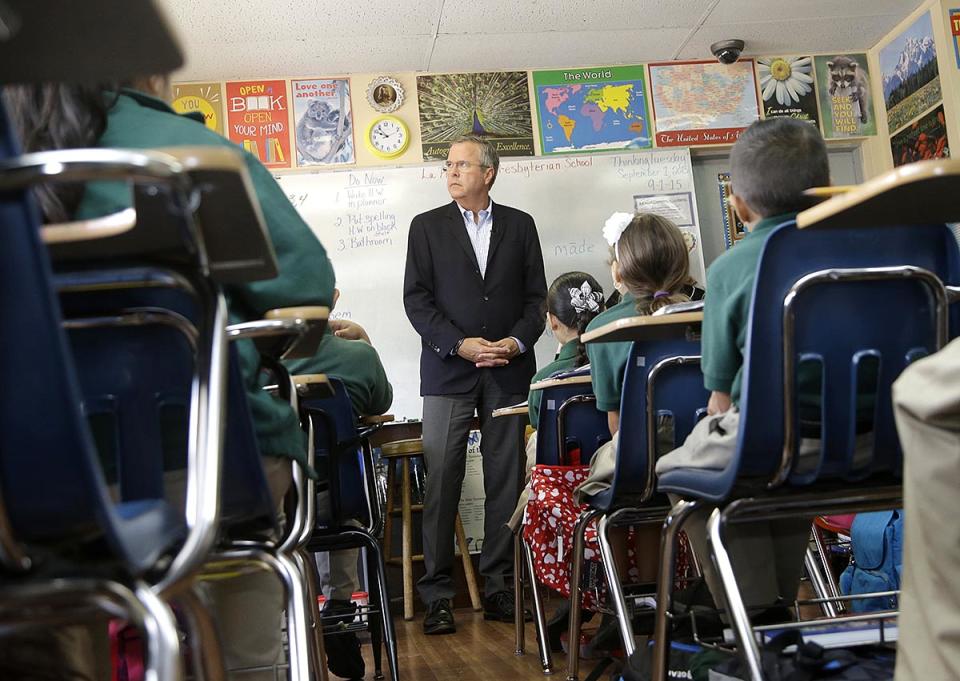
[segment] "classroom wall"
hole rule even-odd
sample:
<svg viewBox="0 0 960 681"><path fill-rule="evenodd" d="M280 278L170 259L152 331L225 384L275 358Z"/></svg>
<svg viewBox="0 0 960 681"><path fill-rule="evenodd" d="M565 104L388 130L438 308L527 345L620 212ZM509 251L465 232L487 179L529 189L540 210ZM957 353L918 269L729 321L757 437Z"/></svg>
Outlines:
<svg viewBox="0 0 960 681"><path fill-rule="evenodd" d="M960 73L949 21L949 9L960 9L960 0L927 0L878 42L868 53L871 74L876 74L871 82L872 92L878 124L878 136L865 139L861 148L865 175L867 179L894 168L890 142L891 133L897 132L890 130L884 102L879 56L881 49L911 25L924 13L931 13L933 32L936 48L948 138L953 145L960 144Z"/></svg>
<svg viewBox="0 0 960 681"><path fill-rule="evenodd" d="M353 105L357 161L357 166L391 166L401 164L422 162L420 129L416 82L416 74L411 72L381 72L354 74L350 77L351 85L351 97ZM410 146L400 157L387 160L381 159L369 151L364 141L369 125L383 114L372 108L367 99L367 88L374 79L385 75L399 82L405 91L405 100L397 111L391 114L401 119L408 125L411 135Z"/></svg>
<svg viewBox="0 0 960 681"><path fill-rule="evenodd" d="M355 162L349 165L359 168L370 167L398 166L423 163L421 143L417 78L421 75L441 75L409 72L360 73L336 76L323 75L315 78L345 78L349 80L354 134ZM410 130L411 139L408 149L400 156L390 159L380 158L368 150L365 141L368 126L381 115L367 101L367 88L374 78L385 75L397 80L405 88L405 100L401 107L391 114L403 120ZM879 129L876 137L858 137L828 140L828 144L847 148L852 143L863 147L866 161L864 167L868 176L887 168L890 162L885 134ZM529 101L535 154L542 155L536 96L533 80L534 71L525 70L527 75ZM271 167L272 171L278 174L305 172L315 173L344 167L335 165L316 165L298 168L295 162L289 168ZM645 93L649 116L651 137L655 137L656 118L653 114L649 70L645 69ZM292 154L295 161L294 136L296 122L291 101L289 120ZM731 144L691 145L691 149L728 151ZM879 74L875 49L872 55L871 74ZM814 57L841 54L843 49L827 53L807 53ZM601 68L588 66L569 68L573 70ZM874 104L882 110L882 100ZM291 81L287 79L289 95L294 96L289 90ZM225 104L222 118L227 119ZM176 83L175 85L191 85L191 83ZM581 153L596 153L585 150ZM825 105L821 101L820 110ZM929 4L938 0L929 0Z"/></svg>

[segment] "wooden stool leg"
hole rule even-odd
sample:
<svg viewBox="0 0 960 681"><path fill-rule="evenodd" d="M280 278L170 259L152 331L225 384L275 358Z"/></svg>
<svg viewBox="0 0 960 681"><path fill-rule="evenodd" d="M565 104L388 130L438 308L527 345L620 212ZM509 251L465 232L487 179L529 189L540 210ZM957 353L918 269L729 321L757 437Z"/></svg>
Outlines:
<svg viewBox="0 0 960 681"><path fill-rule="evenodd" d="M413 565L412 554L412 524L410 467L408 458L404 457L402 461L402 477L401 481L402 499L402 568L404 588L404 620L413 620L414 614Z"/></svg>
<svg viewBox="0 0 960 681"><path fill-rule="evenodd" d="M456 539L461 553L463 564L465 580L467 584L472 606L474 611L478 611L482 610L482 605L479 593L475 571L469 551L464 530L459 513L457 513L455 524Z"/></svg>
<svg viewBox="0 0 960 681"><path fill-rule="evenodd" d="M387 465L386 499L384 523L383 553L385 562L393 557L392 548L393 513L395 500L395 494L394 489L396 482L395 477L396 461L392 459L386 459Z"/></svg>

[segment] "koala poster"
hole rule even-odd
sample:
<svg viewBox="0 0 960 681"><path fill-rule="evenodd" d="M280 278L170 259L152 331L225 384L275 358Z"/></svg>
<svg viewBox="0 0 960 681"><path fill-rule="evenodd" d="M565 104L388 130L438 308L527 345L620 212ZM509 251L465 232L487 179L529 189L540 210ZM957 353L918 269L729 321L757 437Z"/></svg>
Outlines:
<svg viewBox="0 0 960 681"><path fill-rule="evenodd" d="M355 153L349 79L317 79L312 80L295 80L291 82L293 101L295 132L296 161L297 167L355 163Z"/></svg>

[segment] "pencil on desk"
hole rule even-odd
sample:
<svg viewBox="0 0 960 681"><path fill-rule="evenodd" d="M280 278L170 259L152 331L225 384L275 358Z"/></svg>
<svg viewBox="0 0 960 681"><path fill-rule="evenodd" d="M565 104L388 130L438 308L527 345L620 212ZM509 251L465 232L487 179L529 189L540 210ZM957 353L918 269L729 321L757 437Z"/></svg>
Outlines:
<svg viewBox="0 0 960 681"><path fill-rule="evenodd" d="M834 186L814 187L806 189L803 193L808 196L820 196L827 197L836 195L846 193L856 188L856 185L836 185Z"/></svg>

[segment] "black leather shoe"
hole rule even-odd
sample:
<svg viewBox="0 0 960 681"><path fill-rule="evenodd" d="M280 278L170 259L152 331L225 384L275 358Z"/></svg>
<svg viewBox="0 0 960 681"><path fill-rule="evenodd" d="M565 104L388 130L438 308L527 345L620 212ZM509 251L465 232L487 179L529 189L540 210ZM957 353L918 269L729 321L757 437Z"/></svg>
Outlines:
<svg viewBox="0 0 960 681"><path fill-rule="evenodd" d="M513 622L515 614L514 595L511 591L502 591L493 594L485 598L484 603L484 619L492 621ZM532 621L532 613L525 609L524 612L524 621Z"/></svg>
<svg viewBox="0 0 960 681"><path fill-rule="evenodd" d="M423 631L425 635L436 635L451 634L456 632L456 628L452 611L450 599L442 598L432 602L428 605L427 612L424 618L423 627Z"/></svg>

